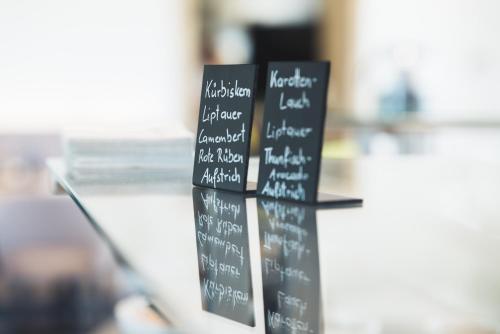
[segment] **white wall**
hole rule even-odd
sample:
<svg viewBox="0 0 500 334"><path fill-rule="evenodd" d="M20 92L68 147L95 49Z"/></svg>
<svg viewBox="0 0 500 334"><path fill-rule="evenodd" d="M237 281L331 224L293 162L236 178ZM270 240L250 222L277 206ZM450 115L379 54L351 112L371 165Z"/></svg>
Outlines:
<svg viewBox="0 0 500 334"><path fill-rule="evenodd" d="M183 74L185 67L185 23L184 0L175 0L0 0L0 129L58 129L64 126L106 124L110 125L165 122L172 118L182 118L186 107Z"/></svg>
<svg viewBox="0 0 500 334"><path fill-rule="evenodd" d="M390 85L397 67L406 67L412 72L415 83L424 99L424 109L429 111L426 116L433 119L500 119L500 44L498 35L500 31L500 0L359 0L359 15L357 19L356 60L356 108L362 116L374 116L379 94Z"/></svg>

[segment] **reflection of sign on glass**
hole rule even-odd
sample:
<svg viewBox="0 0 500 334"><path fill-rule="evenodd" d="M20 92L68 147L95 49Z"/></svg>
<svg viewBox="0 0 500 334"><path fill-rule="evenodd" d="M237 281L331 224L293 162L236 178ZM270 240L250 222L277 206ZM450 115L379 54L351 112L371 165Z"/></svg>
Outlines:
<svg viewBox="0 0 500 334"><path fill-rule="evenodd" d="M193 200L199 272L202 306L204 310L242 323L254 327L254 313L248 238L245 197L239 194L207 189L193 188Z"/></svg>
<svg viewBox="0 0 500 334"><path fill-rule="evenodd" d="M258 198L258 212L264 304L265 325L266 333L320 333L320 286L318 248L316 228L316 215L314 207L272 200Z"/></svg>
<svg viewBox="0 0 500 334"><path fill-rule="evenodd" d="M206 187L236 191L242 192L246 190L246 185L254 102L254 96L257 65L246 65L205 65L204 70L196 143L193 177L193 184Z"/></svg>
<svg viewBox="0 0 500 334"><path fill-rule="evenodd" d="M259 195L280 199L284 199L312 203L316 202L321 158L321 151L323 140L323 132L326 108L326 99L329 71L329 62L271 62L268 66L264 115L261 139L260 164L257 191Z"/></svg>

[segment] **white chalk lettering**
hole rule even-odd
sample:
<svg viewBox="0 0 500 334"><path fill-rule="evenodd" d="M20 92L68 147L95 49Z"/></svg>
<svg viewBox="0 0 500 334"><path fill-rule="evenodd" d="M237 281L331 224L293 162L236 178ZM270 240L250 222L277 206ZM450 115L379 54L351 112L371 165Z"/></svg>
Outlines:
<svg viewBox="0 0 500 334"><path fill-rule="evenodd" d="M277 295L278 308L281 308L285 306L296 309L300 312L299 313L301 317L307 309L309 303L305 301L298 297L293 296L282 291L278 290Z"/></svg>
<svg viewBox="0 0 500 334"><path fill-rule="evenodd" d="M234 87L229 87L233 84L229 81L224 82L224 80L220 80L219 87L216 81L211 80L206 82L205 89L205 93L204 95L206 99L213 98L227 98L231 99L233 98L240 97L251 98L251 89L243 87L238 86L238 80L235 80Z"/></svg>
<svg viewBox="0 0 500 334"><path fill-rule="evenodd" d="M267 276L273 272L279 273L280 277L280 281L282 282L286 279L290 279L299 282L309 283L311 280L307 273L303 270L295 267L289 266L285 266L287 267L281 265L276 258L272 258L264 257L264 271Z"/></svg>
<svg viewBox="0 0 500 334"><path fill-rule="evenodd" d="M302 91L302 93L300 97L296 98L285 98L285 93L281 91L279 106L280 110L292 109L299 110L306 108L310 108L311 104L309 99L305 91Z"/></svg>
<svg viewBox="0 0 500 334"><path fill-rule="evenodd" d="M221 149L223 148L219 148L217 149L217 153L218 159L217 157L217 162L224 163L238 163L243 164L243 155L239 153L233 153L233 151L229 148Z"/></svg>
<svg viewBox="0 0 500 334"><path fill-rule="evenodd" d="M265 157L264 162L266 164L281 166L285 168L289 165L296 166L304 165L312 160L311 156L304 155L302 148L299 148L298 153L294 154L292 150L291 150L289 146L285 146L284 152L277 155L273 154L274 147L265 147L264 149L265 153Z"/></svg>
<svg viewBox="0 0 500 334"><path fill-rule="evenodd" d="M221 111L219 106L221 105L217 104L215 109L213 112L210 107L204 106L202 114L202 121L203 123L207 122L211 125L215 122L219 121L220 120L237 120L241 119L243 113L239 111L224 111L226 110Z"/></svg>
<svg viewBox="0 0 500 334"><path fill-rule="evenodd" d="M221 199L217 196L217 192L216 193L204 195L200 193L205 209L209 210L213 210L215 212L220 216L232 216L235 220L239 216L241 209L239 204L235 204Z"/></svg>
<svg viewBox="0 0 500 334"><path fill-rule="evenodd" d="M212 280L204 278L202 286L203 295L209 299L209 300L213 300L219 303L223 303L230 302L234 308L237 305L246 305L249 300L249 296L248 292L243 291L234 288L230 285L226 285L221 283L218 283Z"/></svg>
<svg viewBox="0 0 500 334"><path fill-rule="evenodd" d="M274 312L267 309L267 313L268 327L275 329L279 329L284 328L279 332L294 333L309 333L310 329L309 328L309 322L300 320L296 318L288 316L282 315L278 312Z"/></svg>
<svg viewBox="0 0 500 334"><path fill-rule="evenodd" d="M287 183L278 181L274 182L274 183L268 180L264 186L262 190L262 194L278 199L283 198L287 198L297 200L301 200L301 201L305 200L306 192L304 188L300 182L297 184L296 188L292 185L287 185Z"/></svg>
<svg viewBox="0 0 500 334"><path fill-rule="evenodd" d="M231 143L240 142L245 143L245 134L246 132L245 127L245 123L242 123L242 129L232 134L227 128L226 130L226 134L224 135L209 136L204 134L205 129L201 129L198 138L198 143L203 144L208 144Z"/></svg>
<svg viewBox="0 0 500 334"><path fill-rule="evenodd" d="M283 88L287 87L294 88L312 88L313 84L317 82L317 78L313 77L313 78L302 76L299 68L295 68L293 75L288 77L283 77L279 76L278 70L272 70L270 78L270 88Z"/></svg>
<svg viewBox="0 0 500 334"><path fill-rule="evenodd" d="M291 138L307 138L312 132L312 128L308 127L298 127L296 128L292 126L287 126L287 122L284 118L280 127L275 126L268 122L266 128L266 138L276 140L280 139L283 135Z"/></svg>

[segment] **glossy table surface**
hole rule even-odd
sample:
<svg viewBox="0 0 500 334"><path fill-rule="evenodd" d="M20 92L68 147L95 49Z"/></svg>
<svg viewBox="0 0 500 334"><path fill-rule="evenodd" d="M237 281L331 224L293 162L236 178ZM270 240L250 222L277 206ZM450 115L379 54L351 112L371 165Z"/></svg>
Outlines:
<svg viewBox="0 0 500 334"><path fill-rule="evenodd" d="M351 160L323 160L321 186L322 191L363 197L363 207L317 210L311 207L217 191L192 190L190 167L186 166L186 175L170 180L168 176L151 178L147 174L116 178L106 176L100 181L80 182L67 176L63 160L49 160L49 166L56 180L81 208L94 226L146 283L157 307L181 329L189 332L240 333L272 333L499 333L500 327L500 161L470 161L428 156L400 157ZM212 228L203 222L203 217L217 218L217 199L238 208L231 225L233 230ZM213 287L233 285L233 290L208 289L210 280L217 281ZM251 160L249 180L256 180L256 161ZM220 239L206 238L211 233Z"/></svg>

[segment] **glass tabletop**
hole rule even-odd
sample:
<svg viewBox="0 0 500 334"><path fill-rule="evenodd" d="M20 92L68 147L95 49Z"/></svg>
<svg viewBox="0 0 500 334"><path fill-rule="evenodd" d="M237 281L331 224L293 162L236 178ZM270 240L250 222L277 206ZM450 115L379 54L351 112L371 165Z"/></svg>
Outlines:
<svg viewBox="0 0 500 334"><path fill-rule="evenodd" d="M500 215L498 208L500 194L500 163L469 161L426 156L349 160L323 160L320 189L325 192L363 197L363 207L328 209L208 189L194 188L191 184L191 168L187 165L185 175L151 175L138 173L128 176L105 175L91 180L79 181L69 177L62 159L51 159L49 166L56 180L73 199L116 253L142 277L153 302L177 327L188 332L240 333L497 333L500 329ZM257 161L252 159L248 178L255 181Z"/></svg>

